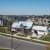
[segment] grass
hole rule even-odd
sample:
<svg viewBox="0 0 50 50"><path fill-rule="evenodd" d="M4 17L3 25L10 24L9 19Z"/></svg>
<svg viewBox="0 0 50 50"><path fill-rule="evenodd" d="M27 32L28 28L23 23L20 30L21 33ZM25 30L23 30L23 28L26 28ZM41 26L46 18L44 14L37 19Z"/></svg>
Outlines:
<svg viewBox="0 0 50 50"><path fill-rule="evenodd" d="M37 41L33 40L31 41L37 43L41 44L48 45L48 43Z"/></svg>
<svg viewBox="0 0 50 50"><path fill-rule="evenodd" d="M5 49L1 48L0 50L11 50L9 49Z"/></svg>
<svg viewBox="0 0 50 50"><path fill-rule="evenodd" d="M42 38L41 39L41 40L48 41L50 42L50 36L46 36Z"/></svg>
<svg viewBox="0 0 50 50"><path fill-rule="evenodd" d="M50 33L48 33L48 35L44 37L40 38L41 40L48 41L50 42Z"/></svg>
<svg viewBox="0 0 50 50"><path fill-rule="evenodd" d="M47 45L48 43L43 42L30 39L28 39L17 37L13 36L13 39L14 38L27 41L33 42L41 44ZM0 34L0 35L10 37L12 37L12 36L4 34Z"/></svg>
<svg viewBox="0 0 50 50"><path fill-rule="evenodd" d="M6 32L5 29L6 28L0 27L0 32L5 33Z"/></svg>

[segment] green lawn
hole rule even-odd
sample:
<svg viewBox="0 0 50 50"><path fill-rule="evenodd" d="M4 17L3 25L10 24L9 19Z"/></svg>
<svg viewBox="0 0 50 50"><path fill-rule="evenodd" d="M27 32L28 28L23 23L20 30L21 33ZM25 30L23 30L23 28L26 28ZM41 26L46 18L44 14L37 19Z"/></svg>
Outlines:
<svg viewBox="0 0 50 50"><path fill-rule="evenodd" d="M0 49L1 50L11 50L9 49Z"/></svg>
<svg viewBox="0 0 50 50"><path fill-rule="evenodd" d="M41 38L41 40L48 41L50 42L50 33L46 36Z"/></svg>
<svg viewBox="0 0 50 50"><path fill-rule="evenodd" d="M46 37L48 36L45 37L40 40L49 41L50 41L50 37Z"/></svg>
<svg viewBox="0 0 50 50"><path fill-rule="evenodd" d="M4 32L6 32L5 29L6 28L0 27L0 32L6 33Z"/></svg>
<svg viewBox="0 0 50 50"><path fill-rule="evenodd" d="M50 37L44 36L46 37L41 38L41 40L48 41L50 42Z"/></svg>

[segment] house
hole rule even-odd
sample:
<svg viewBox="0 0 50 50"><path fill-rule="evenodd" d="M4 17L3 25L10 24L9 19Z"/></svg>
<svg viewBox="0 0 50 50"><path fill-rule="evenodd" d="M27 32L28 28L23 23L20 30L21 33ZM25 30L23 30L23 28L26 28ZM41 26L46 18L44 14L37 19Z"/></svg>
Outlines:
<svg viewBox="0 0 50 50"><path fill-rule="evenodd" d="M25 22L21 21L19 22L15 22L12 24L12 28L11 31L16 31L14 32L18 31L24 33L26 33L27 30L30 30L31 26L32 28L33 22Z"/></svg>
<svg viewBox="0 0 50 50"><path fill-rule="evenodd" d="M48 20L48 24L50 27L50 17Z"/></svg>
<svg viewBox="0 0 50 50"><path fill-rule="evenodd" d="M48 33L48 28L45 26L34 26L34 23L32 22L25 22L19 21L21 22L14 22L12 25L11 31L19 32L22 33L26 33L24 34L29 33L27 32L31 30L33 34L32 33L32 37L41 38L39 37L46 36Z"/></svg>
<svg viewBox="0 0 50 50"><path fill-rule="evenodd" d="M33 33L32 38L33 36L39 38L42 36L46 36L48 33L48 28L45 26L33 26L32 31Z"/></svg>
<svg viewBox="0 0 50 50"><path fill-rule="evenodd" d="M28 22L32 22L32 20L30 19L25 20Z"/></svg>
<svg viewBox="0 0 50 50"><path fill-rule="evenodd" d="M0 26L3 26L3 21L1 17L0 20Z"/></svg>
<svg viewBox="0 0 50 50"><path fill-rule="evenodd" d="M7 20L5 19L0 18L0 26L6 26L7 24Z"/></svg>

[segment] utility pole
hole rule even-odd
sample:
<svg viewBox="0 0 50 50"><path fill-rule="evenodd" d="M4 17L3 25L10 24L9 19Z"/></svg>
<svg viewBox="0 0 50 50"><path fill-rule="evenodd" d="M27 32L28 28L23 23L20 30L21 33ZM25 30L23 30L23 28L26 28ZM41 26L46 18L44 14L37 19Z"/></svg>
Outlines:
<svg viewBox="0 0 50 50"><path fill-rule="evenodd" d="M11 40L11 50L12 50L13 46L13 34L10 35L12 35Z"/></svg>
<svg viewBox="0 0 50 50"><path fill-rule="evenodd" d="M11 31L11 27L13 22L12 21L8 21L8 30L11 35L11 50L13 49L13 35L14 31Z"/></svg>

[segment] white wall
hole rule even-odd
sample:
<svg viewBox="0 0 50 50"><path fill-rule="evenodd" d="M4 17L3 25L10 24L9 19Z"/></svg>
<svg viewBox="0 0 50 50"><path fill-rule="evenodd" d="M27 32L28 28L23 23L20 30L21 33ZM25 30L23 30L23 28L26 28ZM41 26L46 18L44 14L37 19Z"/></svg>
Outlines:
<svg viewBox="0 0 50 50"><path fill-rule="evenodd" d="M46 36L48 34L48 30L46 30L45 33Z"/></svg>
<svg viewBox="0 0 50 50"><path fill-rule="evenodd" d="M1 21L0 19L0 23L1 25Z"/></svg>
<svg viewBox="0 0 50 50"><path fill-rule="evenodd" d="M37 31L39 35L44 35L45 32L45 37L48 33L48 30L47 30L43 32ZM31 31L34 33L34 30Z"/></svg>
<svg viewBox="0 0 50 50"><path fill-rule="evenodd" d="M44 32L37 31L38 33L39 34L44 35Z"/></svg>
<svg viewBox="0 0 50 50"><path fill-rule="evenodd" d="M11 31L15 31L16 30L12 28Z"/></svg>
<svg viewBox="0 0 50 50"><path fill-rule="evenodd" d="M0 20L0 25L4 26L3 25L3 21Z"/></svg>

